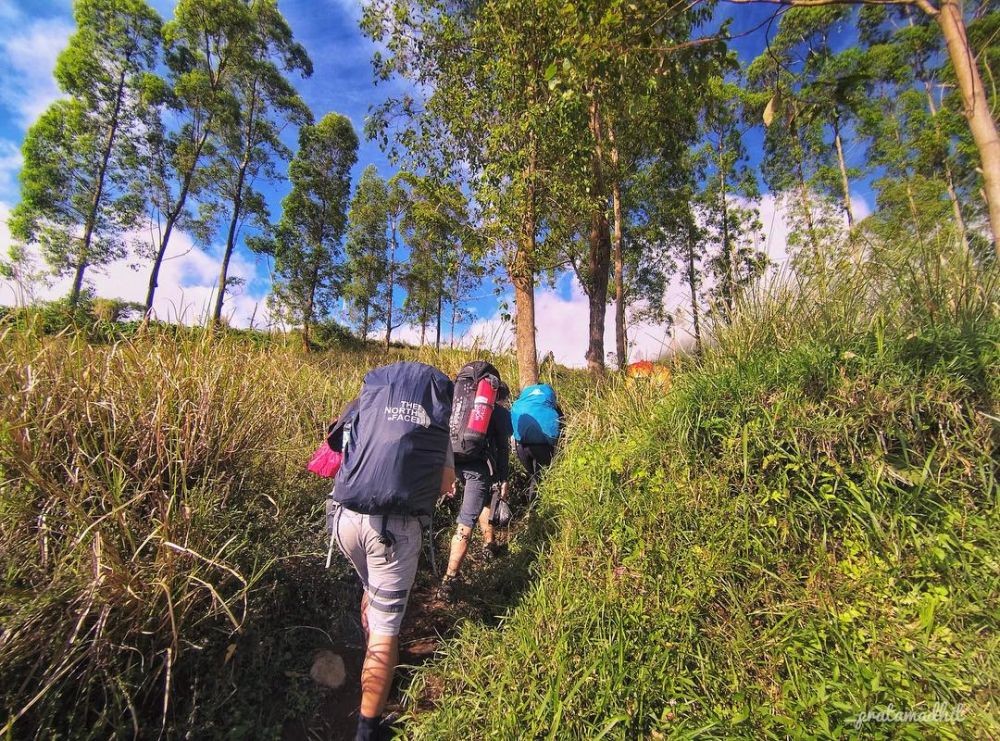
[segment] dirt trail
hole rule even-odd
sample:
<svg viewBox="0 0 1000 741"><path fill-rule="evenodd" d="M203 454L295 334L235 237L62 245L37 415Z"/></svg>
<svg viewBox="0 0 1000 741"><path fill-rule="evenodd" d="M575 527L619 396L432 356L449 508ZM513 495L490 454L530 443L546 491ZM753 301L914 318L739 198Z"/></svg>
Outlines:
<svg viewBox="0 0 1000 741"><path fill-rule="evenodd" d="M539 521L526 518L499 534L498 542L511 542L513 552L492 562L483 559L480 533L476 533L462 570L462 582L455 602L448 604L435 596L439 579L433 575L425 553L407 609L400 637L400 659L387 712L403 712L403 696L415 670L432 658L443 640L451 636L464 619L492 625L515 602L528 583L529 566L536 556L535 548L523 545L522 541L534 543L542 532ZM354 635L346 636L343 644L330 647L343 657L347 674L345 686L338 690L326 690L316 713L310 718L303 718L287 724L282 735L283 741L337 741L353 739L360 699L360 673L364 655L362 630L358 621ZM435 551L438 567L444 568L455 514L449 509L436 515ZM437 697L432 686L417 701L417 710L432 708ZM524 513L524 502L514 511ZM356 591L358 600L361 594L360 583Z"/></svg>

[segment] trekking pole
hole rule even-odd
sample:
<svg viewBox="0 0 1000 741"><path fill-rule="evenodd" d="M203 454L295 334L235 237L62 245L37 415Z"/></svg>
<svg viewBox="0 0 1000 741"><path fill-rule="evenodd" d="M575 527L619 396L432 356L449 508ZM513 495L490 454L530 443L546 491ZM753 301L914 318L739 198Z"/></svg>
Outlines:
<svg viewBox="0 0 1000 741"><path fill-rule="evenodd" d="M327 555L325 567L328 570L331 566L334 547L336 528L335 523L330 521L329 512L329 504L327 507L327 525L330 531L330 535ZM334 492L332 489L330 495L328 495L328 499L332 498Z"/></svg>
<svg viewBox="0 0 1000 741"><path fill-rule="evenodd" d="M428 551L428 555L431 567L432 574L436 579L439 574L436 561L434 538L433 515L432 513L430 525L426 528L427 538L426 546Z"/></svg>

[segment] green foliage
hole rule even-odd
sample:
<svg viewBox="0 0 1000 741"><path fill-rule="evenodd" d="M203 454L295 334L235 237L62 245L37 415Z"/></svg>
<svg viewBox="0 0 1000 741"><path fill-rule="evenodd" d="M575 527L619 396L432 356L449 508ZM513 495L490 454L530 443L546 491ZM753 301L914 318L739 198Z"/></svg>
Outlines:
<svg viewBox="0 0 1000 741"><path fill-rule="evenodd" d="M389 244L387 232L390 218L389 191L386 184L378 175L374 165L368 165L363 172L357 186L348 216L349 223L345 248L348 260L346 265L347 281L343 294L352 302L353 312L360 320L359 334L362 339L367 338L371 325L386 321L388 305L382 303L383 284L388 282L390 266L387 252Z"/></svg>
<svg viewBox="0 0 1000 741"><path fill-rule="evenodd" d="M127 253L127 234L144 204L135 186L139 179L141 160L137 145L146 118L142 93L147 75L157 59L161 19L143 0L80 0L73 5L77 29L58 58L55 73L60 88L69 98L53 103L27 133L23 146L24 164L21 170L22 198L12 213L9 226L14 240L39 243L46 261L56 275L75 274L69 301L74 304L80 297L87 267L103 265Z"/></svg>
<svg viewBox="0 0 1000 741"><path fill-rule="evenodd" d="M258 189L261 183L273 183L279 179L278 163L289 160L291 153L281 140L281 132L289 125L302 126L312 122L312 114L286 75L295 73L307 78L312 72L312 63L303 47L294 41L290 27L278 9L276 0L257 0L251 3L233 3L224 12L247 15L239 24L249 30L236 41L228 90L233 108L218 117L218 138L213 157L203 176L211 183L209 200L202 198L203 223L210 223L217 217L226 220L228 227L213 316L215 322L220 322L228 281L228 264L239 237L249 229L264 233L270 228L270 218L264 195ZM245 243L254 246L253 237L244 236Z"/></svg>
<svg viewBox="0 0 1000 741"><path fill-rule="evenodd" d="M951 312L927 314L925 273L908 271L920 258L899 254L886 269L914 277L897 283L864 273L826 287L827 304L790 287L739 304L733 325L722 325L699 365L682 364L667 395L656 385L614 379L588 398L570 423L568 441L543 484L539 517L553 520L554 536L538 547L537 585L501 619L502 631L470 623L413 682L413 700L433 687L434 706L412 704L407 732L414 738L484 737L613 738L711 737L784 738L895 737L991 737L999 732L993 707L1000 667L997 611L998 494L996 417L1000 404L1000 324L996 315L996 276L955 271L940 278ZM962 724L854 725L861 712L880 709L931 710L937 702L963 707Z"/></svg>
<svg viewBox="0 0 1000 741"><path fill-rule="evenodd" d="M356 161L358 140L350 121L342 115L329 113L313 126L303 126L299 133L299 148L290 165L289 173L292 189L282 202L282 217L276 228L274 241L267 249L274 252L275 264L273 302L280 315L294 324L302 324L304 341L308 347L310 326L327 316L342 289L337 267L340 245L346 226L346 215L350 189L350 171Z"/></svg>

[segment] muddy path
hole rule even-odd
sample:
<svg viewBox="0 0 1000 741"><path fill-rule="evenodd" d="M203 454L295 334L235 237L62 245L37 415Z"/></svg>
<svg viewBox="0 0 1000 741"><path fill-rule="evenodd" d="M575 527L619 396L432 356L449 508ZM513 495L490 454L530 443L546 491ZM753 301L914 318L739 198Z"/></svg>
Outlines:
<svg viewBox="0 0 1000 741"><path fill-rule="evenodd" d="M493 560L484 558L480 532L476 532L462 568L462 580L453 602L442 601L436 594L439 578L432 571L428 552L425 548L401 631L399 664L386 713L433 709L436 699L435 682L427 682L421 695L413 699L417 707L408 707L407 690L416 671L433 659L442 642L455 634L463 621L472 620L485 625L495 625L504 614L517 603L531 583L531 567L548 535L548 524L530 512L527 502L514 497L515 520L511 527L499 530L497 540L507 546L505 554ZM364 636L356 610L354 616L334 639L334 646L324 646L344 658L346 682L338 691L316 687L320 702L311 717L298 718L286 724L282 736L283 741L337 741L353 739L360 700L360 676L364 653ZM435 517L434 558L438 571L443 573L459 503L454 501L439 509ZM361 599L361 587L356 577L349 576L355 584L355 605Z"/></svg>

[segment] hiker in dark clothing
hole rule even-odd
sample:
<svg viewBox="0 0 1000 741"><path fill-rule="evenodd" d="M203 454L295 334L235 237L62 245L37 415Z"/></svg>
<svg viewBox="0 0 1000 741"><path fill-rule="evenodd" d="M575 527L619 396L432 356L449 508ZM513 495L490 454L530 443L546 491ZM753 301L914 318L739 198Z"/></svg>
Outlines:
<svg viewBox="0 0 1000 741"><path fill-rule="evenodd" d="M441 598L451 600L454 596L455 583L468 550L469 539L477 522L483 534L484 546L484 557L488 559L496 557L500 551L500 546L496 543L494 528L490 520L491 492L495 484L499 486L499 498L506 502L508 497L510 442L512 431L510 411L501 403L509 400L509 388L501 381L497 388L497 402L493 408L484 444L480 454L472 459L455 454L455 479L463 485L463 497L460 512L457 518L457 528L452 540L448 564L439 592Z"/></svg>
<svg viewBox="0 0 1000 741"><path fill-rule="evenodd" d="M548 384L536 384L524 388L512 408L512 423L516 455L529 476L529 500L534 500L541 471L551 463L564 421L564 415L557 402L554 390Z"/></svg>

